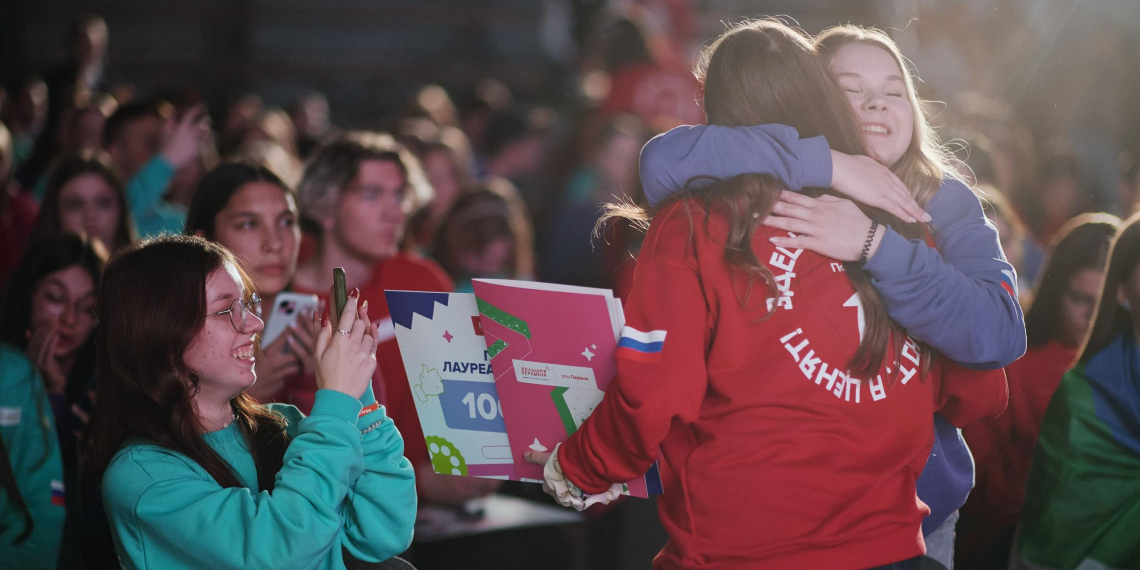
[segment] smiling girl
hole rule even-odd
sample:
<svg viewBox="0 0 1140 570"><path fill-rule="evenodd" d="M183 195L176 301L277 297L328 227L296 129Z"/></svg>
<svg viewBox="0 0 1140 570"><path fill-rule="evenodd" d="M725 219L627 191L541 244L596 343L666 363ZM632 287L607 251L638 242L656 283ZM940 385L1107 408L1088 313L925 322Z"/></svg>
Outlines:
<svg viewBox="0 0 1140 570"><path fill-rule="evenodd" d="M185 233L210 239L232 251L253 281L265 307L273 307L278 294L289 289L296 274L300 240L296 200L286 184L265 167L241 163L228 163L215 168L200 181L187 216ZM272 343L262 348L258 382L247 391L259 401L289 402L288 381L301 374L314 374L314 363L311 349L315 335L311 318L300 318Z"/></svg>
<svg viewBox="0 0 1140 570"><path fill-rule="evenodd" d="M315 342L318 393L308 418L289 405L260 406L243 392L256 382L254 338L263 328L257 298L233 254L213 243L193 236L170 236L147 241L119 255L108 266L98 299L98 402L89 427L87 465L102 476L102 493L120 561L127 568L345 567L348 558L378 563L408 548L416 509L412 468L404 458L401 437L372 394L370 379L375 366L376 331L365 305L352 296L335 326L325 319Z"/></svg>
<svg viewBox="0 0 1140 570"><path fill-rule="evenodd" d="M802 248L846 261L866 260L864 265L890 316L915 337L951 359L974 368L1002 368L1023 354L1026 348L1024 320L1016 295L1016 274L1003 255L995 228L985 220L979 199L957 176L926 118L911 75L896 44L881 31L843 25L823 31L815 45L827 59L832 78L844 92L860 126L864 145L873 159L832 150L823 137L800 138L797 130L785 125L679 127L650 141L642 151L640 169L643 188L653 205L698 175L722 178L753 172L777 175L791 191L807 187L829 187L851 199L910 221L928 221L934 246L921 239L907 239L892 227L873 224L851 201L828 196L813 198L785 191L763 224L792 233L793 237L774 237L773 244L790 249ZM973 462L957 429L935 414L936 444L917 489L932 511L923 524L931 561L951 568L955 515L973 484Z"/></svg>

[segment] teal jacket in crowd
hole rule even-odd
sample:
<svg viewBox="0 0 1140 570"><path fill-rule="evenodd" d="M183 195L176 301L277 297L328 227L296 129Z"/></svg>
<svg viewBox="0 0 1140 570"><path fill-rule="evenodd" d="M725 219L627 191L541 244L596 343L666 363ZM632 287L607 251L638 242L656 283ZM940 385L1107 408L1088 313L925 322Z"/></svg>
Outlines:
<svg viewBox="0 0 1140 570"><path fill-rule="evenodd" d="M64 506L63 468L51 409L42 378L20 349L0 342L0 432L16 484L34 522L32 534L19 544L12 543L25 529L25 520L19 507L0 488L0 569L55 569L58 560L66 511Z"/></svg>
<svg viewBox="0 0 1140 570"><path fill-rule="evenodd" d="M286 418L291 439L272 492L259 492L254 459L235 425L203 435L208 443L233 469L246 488L222 488L201 466L178 452L140 441L128 442L114 457L103 477L102 492L120 562L127 568L164 569L187 568L344 568L342 548L359 561L378 562L401 553L410 545L416 511L414 471L403 455L403 440L383 408L358 418L363 405L376 402L370 387L360 400L332 390L318 390L311 416L305 417L294 406L277 404L268 406ZM376 428L361 436L364 429L379 424Z"/></svg>

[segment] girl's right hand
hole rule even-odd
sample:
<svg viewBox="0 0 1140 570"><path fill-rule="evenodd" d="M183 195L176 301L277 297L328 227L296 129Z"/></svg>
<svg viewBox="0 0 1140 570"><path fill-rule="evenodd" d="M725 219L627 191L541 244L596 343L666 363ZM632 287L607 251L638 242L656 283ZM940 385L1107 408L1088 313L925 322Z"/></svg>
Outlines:
<svg viewBox="0 0 1140 570"><path fill-rule="evenodd" d="M906 222L930 222L931 218L916 202L909 189L890 169L867 156L849 155L831 150L833 167L832 188L857 202L880 209Z"/></svg>
<svg viewBox="0 0 1140 570"><path fill-rule="evenodd" d="M59 335L58 321L54 319L43 319L33 325L32 329L24 334L29 340L27 352L29 358L43 377L49 393L62 393L66 383L66 376L63 372L55 355L55 348Z"/></svg>
<svg viewBox="0 0 1140 570"><path fill-rule="evenodd" d="M368 317L367 302L357 311L359 292L357 288L349 297L335 330L330 320L323 321L317 337L314 353L317 389L329 389L338 391L360 399L370 382L377 365L375 356L377 340L376 324L371 323Z"/></svg>

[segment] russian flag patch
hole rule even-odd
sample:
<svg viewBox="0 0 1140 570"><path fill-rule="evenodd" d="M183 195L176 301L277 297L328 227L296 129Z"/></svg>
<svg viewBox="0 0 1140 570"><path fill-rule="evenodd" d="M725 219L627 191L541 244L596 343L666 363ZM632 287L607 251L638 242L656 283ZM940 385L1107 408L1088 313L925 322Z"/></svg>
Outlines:
<svg viewBox="0 0 1140 570"><path fill-rule="evenodd" d="M1001 286L1012 298L1017 299L1016 279L1013 272L1008 270L1001 270L1002 277Z"/></svg>
<svg viewBox="0 0 1140 570"><path fill-rule="evenodd" d="M62 482L53 480L50 484L51 488L51 504L57 506L65 506L65 490Z"/></svg>
<svg viewBox="0 0 1140 570"><path fill-rule="evenodd" d="M663 344L668 331L659 330L644 332L625 325L614 356L645 363L654 363L660 360Z"/></svg>

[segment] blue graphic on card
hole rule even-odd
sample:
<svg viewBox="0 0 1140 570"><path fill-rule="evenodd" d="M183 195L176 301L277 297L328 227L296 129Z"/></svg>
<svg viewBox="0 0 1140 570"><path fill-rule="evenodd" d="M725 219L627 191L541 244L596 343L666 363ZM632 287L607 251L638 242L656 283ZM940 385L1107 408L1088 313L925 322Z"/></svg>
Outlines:
<svg viewBox="0 0 1140 570"><path fill-rule="evenodd" d="M437 473L517 480L485 342L479 323L476 301L473 294L402 291L385 291L408 380L434 469Z"/></svg>

